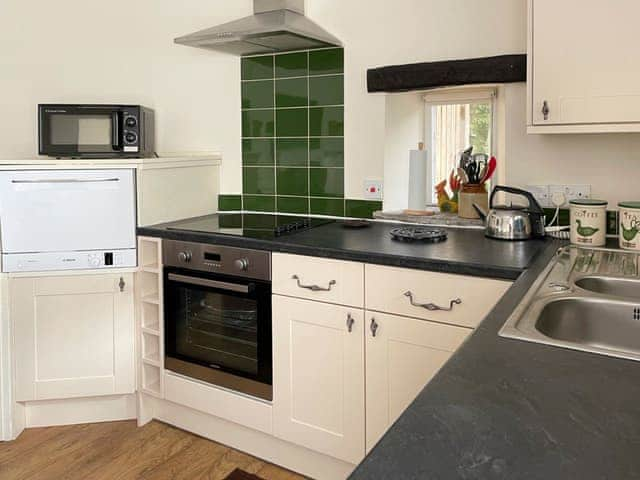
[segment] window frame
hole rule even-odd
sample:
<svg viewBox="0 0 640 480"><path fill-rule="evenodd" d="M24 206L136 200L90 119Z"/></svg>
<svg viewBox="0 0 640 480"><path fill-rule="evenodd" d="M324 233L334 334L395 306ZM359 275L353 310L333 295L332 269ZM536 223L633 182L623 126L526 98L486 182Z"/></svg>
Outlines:
<svg viewBox="0 0 640 480"><path fill-rule="evenodd" d="M491 149L489 156L495 155L498 140L497 129L498 85L489 85L438 88L423 94L424 106L424 133L425 145L429 159L427 171L427 189L431 204L435 204L436 198L434 189L437 181L434 177L435 146L434 112L433 107L443 105L491 103Z"/></svg>

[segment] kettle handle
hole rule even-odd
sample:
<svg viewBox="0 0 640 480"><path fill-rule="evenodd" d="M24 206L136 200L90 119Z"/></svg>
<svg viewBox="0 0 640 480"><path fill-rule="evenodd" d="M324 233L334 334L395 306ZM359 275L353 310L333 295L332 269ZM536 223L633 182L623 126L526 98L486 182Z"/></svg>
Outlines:
<svg viewBox="0 0 640 480"><path fill-rule="evenodd" d="M503 192L521 196L526 198L529 204L528 207L529 210L535 213L544 214L544 211L535 198L530 192L520 189L512 187L498 185L494 189L490 197L490 208L494 208L494 200L497 193L501 191Z"/></svg>

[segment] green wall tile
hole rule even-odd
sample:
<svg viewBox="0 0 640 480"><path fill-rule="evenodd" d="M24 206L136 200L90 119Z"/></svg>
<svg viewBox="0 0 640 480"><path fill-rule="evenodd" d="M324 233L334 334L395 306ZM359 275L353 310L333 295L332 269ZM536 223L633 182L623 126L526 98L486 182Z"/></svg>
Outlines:
<svg viewBox="0 0 640 480"><path fill-rule="evenodd" d="M274 165L275 161L275 139L244 139L242 142L242 151L243 165L260 165L265 166L270 165Z"/></svg>
<svg viewBox="0 0 640 480"><path fill-rule="evenodd" d="M343 75L332 76L312 77L309 78L309 105L312 106L335 105L342 105L344 102L344 82Z"/></svg>
<svg viewBox="0 0 640 480"><path fill-rule="evenodd" d="M297 168L279 167L277 170L277 191L279 195L296 196L309 196L308 172L308 168Z"/></svg>
<svg viewBox="0 0 640 480"><path fill-rule="evenodd" d="M305 138L303 139L277 139L276 143L277 149L276 162L278 166L291 166L308 167L308 158L309 140Z"/></svg>
<svg viewBox="0 0 640 480"><path fill-rule="evenodd" d="M241 195L218 195L218 209L221 211L236 211L242 209L242 202Z"/></svg>
<svg viewBox="0 0 640 480"><path fill-rule="evenodd" d="M243 192L246 194L275 194L275 175L274 168L268 167L245 167L243 170Z"/></svg>
<svg viewBox="0 0 640 480"><path fill-rule="evenodd" d="M344 167L344 138L312 138L309 142L309 165L313 167Z"/></svg>
<svg viewBox="0 0 640 480"><path fill-rule="evenodd" d="M289 77L308 76L308 52L300 52L298 53L275 55L275 76L278 78Z"/></svg>
<svg viewBox="0 0 640 480"><path fill-rule="evenodd" d="M344 54L341 48L243 58L241 62L242 84L242 127L243 197L220 197L220 205L226 209L237 209L239 204L244 210L306 214L310 213L340 216L345 215L344 186L344 69ZM365 217L378 207L374 203L356 203L349 203L350 214Z"/></svg>
<svg viewBox="0 0 640 480"><path fill-rule="evenodd" d="M250 211L265 212L275 212L275 196L259 196L243 195L243 206L244 210Z"/></svg>
<svg viewBox="0 0 640 480"><path fill-rule="evenodd" d="M371 201L363 200L345 199L345 214L347 217L364 218L373 218L373 213L382 210L382 201Z"/></svg>
<svg viewBox="0 0 640 480"><path fill-rule="evenodd" d="M616 211L607 211L607 235L618 235L619 231L618 212Z"/></svg>
<svg viewBox="0 0 640 480"><path fill-rule="evenodd" d="M344 208L344 199L327 199L313 198L313 196L310 200L310 213L318 215L344 216L345 209Z"/></svg>
<svg viewBox="0 0 640 480"><path fill-rule="evenodd" d="M263 56L259 57L250 57L241 59L241 76L242 80L250 80L272 78L274 77L274 61L273 56Z"/></svg>
<svg viewBox="0 0 640 480"><path fill-rule="evenodd" d="M344 67L344 53L343 49L339 48L338 49L318 50L309 52L309 75L317 75L343 73Z"/></svg>
<svg viewBox="0 0 640 480"><path fill-rule="evenodd" d="M272 109L267 110L258 110L242 111L242 133L243 137L273 137L275 132L274 113Z"/></svg>
<svg viewBox="0 0 640 480"><path fill-rule="evenodd" d="M265 81L242 82L242 109L255 108L272 108L274 105L274 80L267 80Z"/></svg>
<svg viewBox="0 0 640 480"><path fill-rule="evenodd" d="M309 188L311 196L326 197L342 197L344 194L344 170L340 168L311 168L309 174L310 180L310 184Z"/></svg>
<svg viewBox="0 0 640 480"><path fill-rule="evenodd" d="M308 105L308 78L297 78L295 79L282 79L276 81L276 107L280 108L285 107L302 107Z"/></svg>
<svg viewBox="0 0 640 480"><path fill-rule="evenodd" d="M276 110L277 135L279 137L304 137L308 136L308 109L303 108L301 109L292 109Z"/></svg>
<svg viewBox="0 0 640 480"><path fill-rule="evenodd" d="M272 229L276 226L277 222L276 218L274 217L259 215L252 215L250 214L243 217L243 226L247 228L254 229ZM259 203L262 198L269 206L274 197L256 197L255 201Z"/></svg>
<svg viewBox="0 0 640 480"><path fill-rule="evenodd" d="M277 196L277 211L283 213L309 214L309 204L308 197L287 197Z"/></svg>
<svg viewBox="0 0 640 480"><path fill-rule="evenodd" d="M238 215L223 215L218 218L220 228L238 228L236 229L242 228L242 217Z"/></svg>
<svg viewBox="0 0 640 480"><path fill-rule="evenodd" d="M344 136L344 111L343 107L316 107L309 109L309 125L310 136Z"/></svg>

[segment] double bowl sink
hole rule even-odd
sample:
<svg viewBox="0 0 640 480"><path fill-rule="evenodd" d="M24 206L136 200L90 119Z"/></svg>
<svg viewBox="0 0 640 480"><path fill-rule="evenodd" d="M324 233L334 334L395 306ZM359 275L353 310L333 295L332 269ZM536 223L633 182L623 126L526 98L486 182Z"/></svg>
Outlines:
<svg viewBox="0 0 640 480"><path fill-rule="evenodd" d="M637 254L616 250L579 248L574 246L561 249L536 281L499 332L501 336L577 350L640 361L640 280Z"/></svg>

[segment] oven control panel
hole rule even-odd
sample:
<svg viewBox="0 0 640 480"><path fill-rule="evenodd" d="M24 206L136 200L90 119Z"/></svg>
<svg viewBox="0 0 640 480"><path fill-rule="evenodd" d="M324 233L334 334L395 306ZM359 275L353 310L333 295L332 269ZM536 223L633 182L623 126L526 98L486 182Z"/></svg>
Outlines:
<svg viewBox="0 0 640 480"><path fill-rule="evenodd" d="M184 268L196 271L213 272L222 274L267 281L271 281L271 252L240 248L170 240L163 240L163 257L164 265L174 267Z"/></svg>

